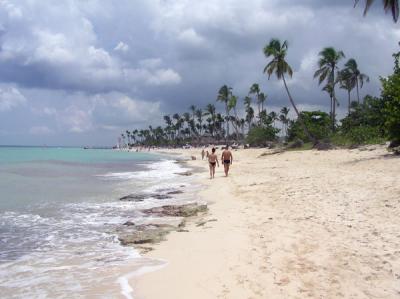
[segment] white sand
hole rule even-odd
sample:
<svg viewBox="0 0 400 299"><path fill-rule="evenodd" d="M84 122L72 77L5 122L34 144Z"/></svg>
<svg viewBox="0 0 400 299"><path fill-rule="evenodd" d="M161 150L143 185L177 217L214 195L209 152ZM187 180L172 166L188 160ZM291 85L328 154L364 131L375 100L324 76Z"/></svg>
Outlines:
<svg viewBox="0 0 400 299"><path fill-rule="evenodd" d="M216 180L210 181L206 170L198 177L206 185L200 195L209 202L210 211L204 220L215 220L198 227L195 222L188 226L189 232L175 232L170 234L167 241L160 244L148 256L169 260L169 264L161 270L131 280L136 298L142 299L251 298L400 298L400 159L389 156L384 147L373 147L368 150L336 150L324 152L312 151L293 152L259 157L265 150L242 150L233 152L235 158L230 178L224 178L221 166L217 171ZM196 160L191 165L208 167L206 162ZM192 155L193 151L184 151L184 155Z"/></svg>

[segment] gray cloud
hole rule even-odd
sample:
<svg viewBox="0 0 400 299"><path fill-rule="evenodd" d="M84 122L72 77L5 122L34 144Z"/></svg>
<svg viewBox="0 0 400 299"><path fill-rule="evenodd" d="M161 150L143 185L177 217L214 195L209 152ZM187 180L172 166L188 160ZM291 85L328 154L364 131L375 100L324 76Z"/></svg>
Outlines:
<svg viewBox="0 0 400 299"><path fill-rule="evenodd" d="M113 143L120 130L162 122L162 114L182 111L193 103L200 107L215 101L217 89L224 84L229 84L240 98L246 95L251 84L257 81L268 95L269 108L289 105L281 83L273 78L268 81L262 70L267 61L262 53L263 46L273 37L287 39L290 45L287 59L295 71L294 77L289 83L296 100L301 107L315 107L328 110L329 100L312 76L315 71L318 53L323 47L333 46L344 51L347 58L354 57L359 63L360 68L372 78L361 93L379 94L379 76L386 76L392 69L392 53L397 50L400 30L382 10L379 5L373 7L367 18L362 18L363 6L353 8L353 1L287 0L253 0L244 2L237 0L209 0L193 2L188 0L122 1L77 0L53 1L2 0L0 4L0 71L0 136L3 143L35 143L41 135L40 143ZM339 96L344 99L344 93L339 92Z"/></svg>

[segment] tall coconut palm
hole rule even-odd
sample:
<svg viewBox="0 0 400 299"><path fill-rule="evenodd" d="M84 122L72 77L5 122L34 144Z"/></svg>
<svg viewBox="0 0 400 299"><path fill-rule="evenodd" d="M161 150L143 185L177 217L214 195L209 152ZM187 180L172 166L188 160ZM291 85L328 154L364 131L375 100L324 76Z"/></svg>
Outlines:
<svg viewBox="0 0 400 299"><path fill-rule="evenodd" d="M225 104L226 117L229 118L229 101L231 94L232 88L227 86L228 85L223 85L219 90L218 92L217 101L219 101ZM226 128L227 136L229 139L229 121L226 122Z"/></svg>
<svg viewBox="0 0 400 299"><path fill-rule="evenodd" d="M267 95L265 95L265 94L261 92L258 97L258 103L260 103L261 109L262 112L264 109L264 104L267 99Z"/></svg>
<svg viewBox="0 0 400 299"><path fill-rule="evenodd" d="M279 39L271 39L268 45L265 46L263 50L265 56L268 58L272 57L272 60L266 65L263 72L268 74L268 80L272 74L276 75L278 79L282 79L283 82L290 101L297 115L299 121L306 135L311 141L315 141L313 137L309 132L298 110L290 93L286 83L285 74L288 74L291 78L293 75L292 69L285 59L287 53L288 47L288 42L284 40L283 44Z"/></svg>
<svg viewBox="0 0 400 299"><path fill-rule="evenodd" d="M355 88L356 84L351 78L351 75L347 69L342 69L338 74L338 79L340 84L340 88L346 90L348 94L348 114L350 114L351 102L351 91Z"/></svg>
<svg viewBox="0 0 400 299"><path fill-rule="evenodd" d="M390 11L394 22L397 22L399 17L399 0L383 0L383 6L386 13ZM364 15L366 15L371 5L373 4L374 0L366 0L365 3ZM359 0L355 0L355 7L359 2Z"/></svg>
<svg viewBox="0 0 400 299"><path fill-rule="evenodd" d="M335 85L337 84L336 76L338 69L338 65L339 61L345 57L343 51L338 51L332 47L327 47L322 50L319 54L320 58L318 62L319 69L314 73L314 78L318 78L320 84L326 80L326 86L329 86L329 88L332 88L330 95L331 101L331 110L332 130L335 131L336 105Z"/></svg>
<svg viewBox="0 0 400 299"><path fill-rule="evenodd" d="M236 106L237 104L237 96L232 95L229 100L228 107L229 105L229 110L233 110L234 112L234 116L230 118L230 120L235 130L236 135L236 139L238 142L239 134L237 122L238 118Z"/></svg>
<svg viewBox="0 0 400 299"><path fill-rule="evenodd" d="M275 111L271 111L268 115L270 118L272 122L274 127L275 127L276 124L276 120L279 120L277 113Z"/></svg>
<svg viewBox="0 0 400 299"><path fill-rule="evenodd" d="M203 117L203 113L202 109L196 109L195 114L199 126L197 126L200 136L202 133L202 129Z"/></svg>
<svg viewBox="0 0 400 299"><path fill-rule="evenodd" d="M283 127L283 131L285 135L285 138L288 134L287 133L289 120L288 116L290 109L287 107L283 107L280 112L279 119L282 123Z"/></svg>
<svg viewBox="0 0 400 299"><path fill-rule="evenodd" d="M357 63L355 59L351 58L345 64L345 69L347 70L349 78L350 81L354 82L356 86L357 96L358 103L360 103L359 89L363 88L364 82L369 82L369 77L365 74L361 73L361 72L358 68L358 67Z"/></svg>
<svg viewBox="0 0 400 299"><path fill-rule="evenodd" d="M329 81L322 89L323 91L327 92L330 98L331 119L333 119L333 115L335 114L335 109L334 105L336 105L336 101L334 99L335 95L334 94L334 90L333 83L332 85ZM333 125L332 130L334 130L334 119L333 121Z"/></svg>
<svg viewBox="0 0 400 299"><path fill-rule="evenodd" d="M192 120L195 121L195 117L196 107L195 105L191 105L189 108L190 112L191 110L192 116Z"/></svg>
<svg viewBox="0 0 400 299"><path fill-rule="evenodd" d="M212 104L208 104L205 110L206 110L205 114L210 116L210 122L209 120L211 130L210 130L211 135L214 136L215 129L216 115L216 110L214 105Z"/></svg>
<svg viewBox="0 0 400 299"><path fill-rule="evenodd" d="M258 109L258 113L259 115L261 111L260 106L259 97L260 93L260 89L259 84L255 83L252 83L254 84L250 87L249 94L255 94L256 98L257 105Z"/></svg>

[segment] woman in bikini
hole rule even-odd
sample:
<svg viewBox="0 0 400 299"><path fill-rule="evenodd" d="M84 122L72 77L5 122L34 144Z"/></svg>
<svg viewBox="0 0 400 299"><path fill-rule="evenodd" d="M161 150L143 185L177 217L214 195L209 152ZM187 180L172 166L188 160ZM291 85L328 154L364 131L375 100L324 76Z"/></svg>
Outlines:
<svg viewBox="0 0 400 299"><path fill-rule="evenodd" d="M215 174L215 168L217 164L219 168L219 164L217 156L215 153L215 148L212 148L212 152L208 157L209 166L210 172L210 179L213 179Z"/></svg>

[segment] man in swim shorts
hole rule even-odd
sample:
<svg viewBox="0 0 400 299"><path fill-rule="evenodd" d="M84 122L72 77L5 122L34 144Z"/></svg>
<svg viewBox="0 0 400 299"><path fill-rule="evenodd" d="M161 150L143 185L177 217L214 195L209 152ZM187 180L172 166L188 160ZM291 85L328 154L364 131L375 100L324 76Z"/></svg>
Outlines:
<svg viewBox="0 0 400 299"><path fill-rule="evenodd" d="M231 151L229 151L229 146L227 145L222 153L221 158L221 160L224 166L224 170L226 178L228 176L229 168L233 161L233 157Z"/></svg>
<svg viewBox="0 0 400 299"><path fill-rule="evenodd" d="M210 179L213 179L215 174L215 168L217 164L219 168L219 164L217 156L215 153L215 148L212 148L212 153L208 155L208 159L210 172Z"/></svg>

